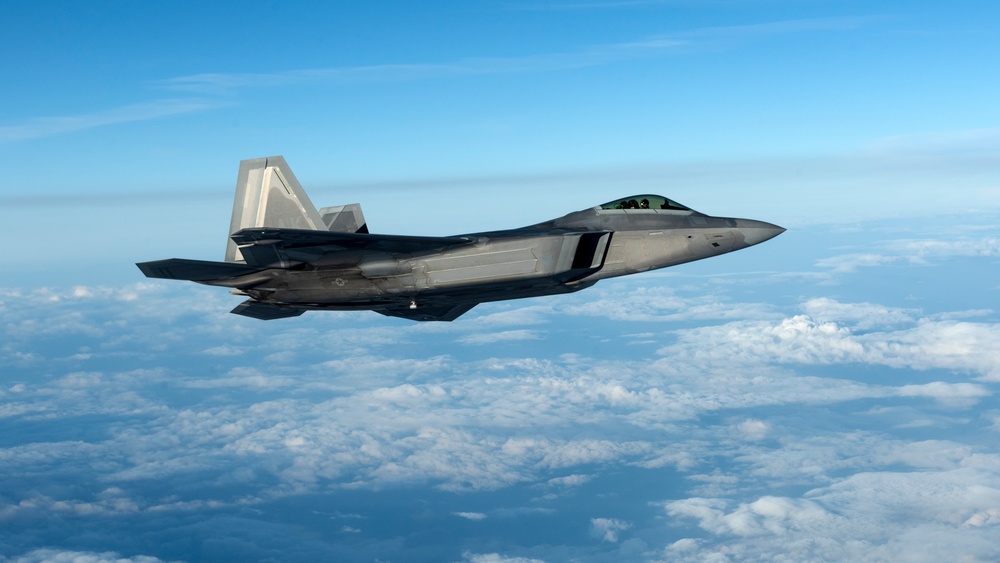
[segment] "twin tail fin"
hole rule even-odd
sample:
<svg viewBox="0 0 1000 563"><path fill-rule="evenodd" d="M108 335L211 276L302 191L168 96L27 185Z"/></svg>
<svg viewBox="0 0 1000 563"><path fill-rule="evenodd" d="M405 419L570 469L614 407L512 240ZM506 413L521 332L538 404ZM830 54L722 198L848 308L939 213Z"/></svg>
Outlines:
<svg viewBox="0 0 1000 563"><path fill-rule="evenodd" d="M246 228L270 228L325 231L351 233L368 233L368 229L359 203L329 207L317 210L282 156L271 156L240 161L232 216L225 257L226 262L247 263L232 235Z"/></svg>

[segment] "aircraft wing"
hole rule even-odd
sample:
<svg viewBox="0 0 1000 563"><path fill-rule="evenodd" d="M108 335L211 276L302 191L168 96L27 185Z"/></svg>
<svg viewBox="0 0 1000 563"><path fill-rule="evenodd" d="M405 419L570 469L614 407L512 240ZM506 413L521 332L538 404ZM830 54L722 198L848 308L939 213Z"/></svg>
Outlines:
<svg viewBox="0 0 1000 563"><path fill-rule="evenodd" d="M136 264L145 275L151 278L174 279L196 281L209 281L236 277L260 271L260 268L250 265L226 262L218 262L184 259L167 259Z"/></svg>
<svg viewBox="0 0 1000 563"><path fill-rule="evenodd" d="M375 309L375 312L388 316L398 317L418 321L453 321L463 314L475 307L478 303L464 303L451 306L423 306L416 309L411 309L407 307L380 309Z"/></svg>
<svg viewBox="0 0 1000 563"><path fill-rule="evenodd" d="M245 316L262 320L271 320L284 318L297 317L305 312L301 309L293 309L286 307L282 307L267 303L263 303L250 299L245 301L232 310L231 313Z"/></svg>
<svg viewBox="0 0 1000 563"><path fill-rule="evenodd" d="M232 234L231 239L238 245L278 245L283 248L300 248L320 246L338 246L346 249L359 250L357 249L404 253L437 250L448 247L475 243L476 238L463 236L451 237L434 237L338 232L315 230L272 228L246 228Z"/></svg>

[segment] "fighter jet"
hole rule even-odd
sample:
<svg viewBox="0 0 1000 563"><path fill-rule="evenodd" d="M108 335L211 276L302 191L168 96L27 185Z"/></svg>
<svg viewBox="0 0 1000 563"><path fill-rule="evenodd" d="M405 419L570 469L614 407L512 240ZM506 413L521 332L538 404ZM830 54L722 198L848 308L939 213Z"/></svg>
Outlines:
<svg viewBox="0 0 1000 563"><path fill-rule="evenodd" d="M531 226L514 229L440 237L370 234L359 203L323 208L317 211L281 155L241 161L227 247L224 262L176 259L137 263L146 277L183 280L231 288L233 294L248 297L232 313L265 320L294 317L311 310L370 310L386 315L418 321L453 321L479 303L577 292L601 280L657 269L720 255L764 242L784 232L784 228L763 221L707 216L666 197L648 194L625 197Z"/></svg>

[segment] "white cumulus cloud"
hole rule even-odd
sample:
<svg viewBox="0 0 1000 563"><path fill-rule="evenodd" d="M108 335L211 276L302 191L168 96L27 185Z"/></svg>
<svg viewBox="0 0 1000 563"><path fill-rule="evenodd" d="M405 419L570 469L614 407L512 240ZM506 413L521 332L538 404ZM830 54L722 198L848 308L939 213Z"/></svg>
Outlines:
<svg viewBox="0 0 1000 563"><path fill-rule="evenodd" d="M632 524L627 521L611 518L591 518L591 535L607 542L619 542L620 533L631 528Z"/></svg>

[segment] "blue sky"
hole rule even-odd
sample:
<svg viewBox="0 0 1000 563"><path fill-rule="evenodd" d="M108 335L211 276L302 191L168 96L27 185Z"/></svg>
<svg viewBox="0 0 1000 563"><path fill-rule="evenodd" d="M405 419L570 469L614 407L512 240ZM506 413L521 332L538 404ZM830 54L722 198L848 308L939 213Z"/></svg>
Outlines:
<svg viewBox="0 0 1000 563"><path fill-rule="evenodd" d="M991 24L997 10L911 3L783 2L601 2L597 3L498 3L421 6L378 3L285 7L257 4L173 5L70 3L57 10L21 2L8 10L13 24L1 40L8 52L28 53L3 63L19 81L7 89L0 139L13 166L1 196L6 224L33 233L15 255L35 275L54 257L80 269L96 256L119 265L122 252L138 260L167 251L209 259L217 254L204 240L224 236L212 220L227 214L236 162L251 155L284 154L319 204L364 200L374 230L447 234L533 223L627 193L659 190L692 207L721 215L764 216L779 224L921 214L932 207L960 213L1000 205L989 181L997 165L996 88L990 63L998 50ZM40 206L51 223L86 230L95 243L82 262L74 250L60 251L59 234L36 233ZM154 229L184 217L185 229L125 243L119 233ZM506 195L481 216L466 212L465 197Z"/></svg>
<svg viewBox="0 0 1000 563"><path fill-rule="evenodd" d="M1000 376L1000 158L999 9L985 3L721 1L362 3L15 3L5 7L5 102L0 109L0 143L8 165L0 193L0 220L14 235L0 272L0 561L409 560L478 562L775 560L996 561L1000 527L1000 407L996 398ZM222 259L238 160L282 153L317 206L361 202L373 232L443 235L531 224L632 193L661 193L708 214L769 220L790 230L764 245L715 259L602 283L577 295L480 305L452 324L416 324L368 313L314 313L269 324L227 314L238 300L220 289L145 280L133 263L171 257Z"/></svg>

